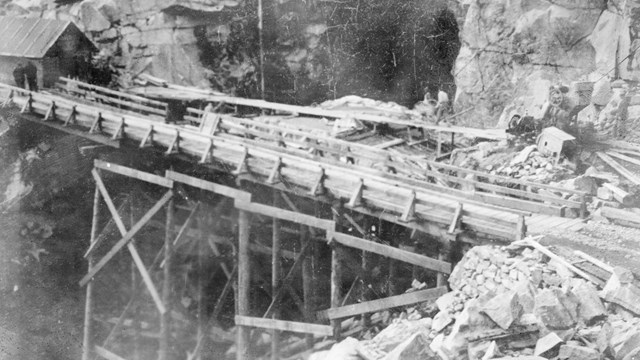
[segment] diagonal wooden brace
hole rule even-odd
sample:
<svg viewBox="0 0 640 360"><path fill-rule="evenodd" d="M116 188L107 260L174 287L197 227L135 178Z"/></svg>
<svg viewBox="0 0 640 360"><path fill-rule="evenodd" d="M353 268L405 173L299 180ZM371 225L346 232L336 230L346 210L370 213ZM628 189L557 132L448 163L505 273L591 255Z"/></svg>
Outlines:
<svg viewBox="0 0 640 360"><path fill-rule="evenodd" d="M307 242L303 247L298 255L295 260L289 271L283 280L282 280L280 288L277 291L272 297L272 300L268 308L263 317L270 317L275 309L277 303L281 300L283 295L288 291L288 286L293 281L294 275L300 268L304 259L307 255L308 251L311 247L312 242Z"/></svg>
<svg viewBox="0 0 640 360"><path fill-rule="evenodd" d="M21 110L20 112L22 113L26 113L28 111L29 113L33 112L33 98L31 93L29 93L28 98Z"/></svg>
<svg viewBox="0 0 640 360"><path fill-rule="evenodd" d="M282 181L280 170L282 166L282 159L279 157L273 167L267 180L267 183L272 184Z"/></svg>
<svg viewBox="0 0 640 360"><path fill-rule="evenodd" d="M202 156L199 162L199 163L203 164L207 162L212 155L213 145L213 140L209 140L211 141L207 144L207 146L205 150L202 154Z"/></svg>
<svg viewBox="0 0 640 360"><path fill-rule="evenodd" d="M237 168L233 172L234 175L239 175L250 172L248 167L247 162L249 156L248 152L248 148L245 148L245 150L242 156L241 160L238 164Z"/></svg>
<svg viewBox="0 0 640 360"><path fill-rule="evenodd" d="M101 193L110 211L123 238L116 243L109 251L91 270L80 282L81 287L86 285L117 253L121 249L126 245L140 273L142 278L156 305L160 313L165 314L166 308L161 300L157 290L134 245L130 242L138 231L173 197L173 191L169 190L132 228L128 233L126 228L117 212L116 208L107 191L105 186L96 169L92 169L92 174Z"/></svg>
<svg viewBox="0 0 640 360"><path fill-rule="evenodd" d="M169 155L173 153L175 149L175 152L179 152L180 132L176 130L176 134L173 139L171 143L166 152L167 155Z"/></svg>
<svg viewBox="0 0 640 360"><path fill-rule="evenodd" d="M76 113L77 115L76 105L73 105L72 107L69 115L65 121L64 126L68 126L69 124L73 122L75 125L76 121Z"/></svg>
<svg viewBox="0 0 640 360"><path fill-rule="evenodd" d="M50 105L45 114L43 121L48 121L52 119L55 120L56 118L55 112L56 106L55 101L52 101Z"/></svg>
<svg viewBox="0 0 640 360"><path fill-rule="evenodd" d="M102 114L103 113L99 112L96 117L89 131L90 134L95 132L97 130L102 130Z"/></svg>
<svg viewBox="0 0 640 360"><path fill-rule="evenodd" d="M399 221L404 222L409 222L414 220L415 218L415 211L416 195L415 191L412 190L409 200L403 213L399 219Z"/></svg>
<svg viewBox="0 0 640 360"><path fill-rule="evenodd" d="M152 124L142 139L140 144L139 146L140 148L144 148L146 146L147 142L153 143L153 135L154 129Z"/></svg>
<svg viewBox="0 0 640 360"><path fill-rule="evenodd" d="M354 208L358 206L362 205L362 196L364 188L364 183L362 179L360 179L360 181L356 189L353 193L349 201L346 205L346 207L350 208Z"/></svg>
<svg viewBox="0 0 640 360"><path fill-rule="evenodd" d="M463 205L460 201L457 205L452 221L448 230L448 234L453 234L458 226L459 226L462 219Z"/></svg>
<svg viewBox="0 0 640 360"><path fill-rule="evenodd" d="M321 172L318 176L316 181L312 187L308 195L315 196L324 194L326 190L324 186L325 175L325 171L324 168L320 168Z"/></svg>
<svg viewBox="0 0 640 360"><path fill-rule="evenodd" d="M120 138L124 137L125 120L124 117L121 120L121 121L114 133L112 137L113 140L116 140Z"/></svg>

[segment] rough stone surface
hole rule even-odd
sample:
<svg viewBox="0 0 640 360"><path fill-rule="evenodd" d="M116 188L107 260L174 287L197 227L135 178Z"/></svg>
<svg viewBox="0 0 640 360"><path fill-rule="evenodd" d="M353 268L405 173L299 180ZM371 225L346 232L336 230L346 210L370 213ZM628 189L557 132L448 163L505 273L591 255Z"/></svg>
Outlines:
<svg viewBox="0 0 640 360"><path fill-rule="evenodd" d="M401 343L393 350L386 355L382 360L409 360L416 359L435 360L439 360L438 356L430 350L428 338L422 333L416 333Z"/></svg>
<svg viewBox="0 0 640 360"><path fill-rule="evenodd" d="M579 302L578 311L578 315L579 319L587 324L590 324L605 317L607 313L606 308L600 299L596 289L585 281L580 281L570 289L574 293Z"/></svg>
<svg viewBox="0 0 640 360"><path fill-rule="evenodd" d="M634 56L633 51L640 43L640 19L638 6L635 1L620 2L619 6L612 6L612 1L599 0L589 1L586 5L573 1L545 1L537 0L523 2L480 0L469 2L466 19L461 33L462 45L454 71L458 88L455 104L462 109L473 103L477 108L464 116L469 120L481 118L486 126L505 125L514 113L539 116L546 101L545 93L551 86L561 84L567 85L574 81L596 81L615 71L622 79L637 80L640 73L640 56ZM606 91L596 90L597 106L605 106L609 99Z"/></svg>
<svg viewBox="0 0 640 360"><path fill-rule="evenodd" d="M504 294L497 295L485 304L482 309L483 312L500 327L505 330L509 328L521 315L523 311L523 307L519 302L519 298L517 292L511 291Z"/></svg>
<svg viewBox="0 0 640 360"><path fill-rule="evenodd" d="M536 304L535 313L548 328L553 329L569 329L575 325L577 316L575 304L559 289L544 289L538 293L535 300Z"/></svg>
<svg viewBox="0 0 640 360"><path fill-rule="evenodd" d="M559 349L560 345L565 342L554 332L552 332L539 339L537 343L534 351L534 355L546 356L546 355L554 352L554 351Z"/></svg>
<svg viewBox="0 0 640 360"><path fill-rule="evenodd" d="M600 360L600 355L597 350L587 347L583 346L579 346L568 344L561 346L558 356L558 359L563 360Z"/></svg>

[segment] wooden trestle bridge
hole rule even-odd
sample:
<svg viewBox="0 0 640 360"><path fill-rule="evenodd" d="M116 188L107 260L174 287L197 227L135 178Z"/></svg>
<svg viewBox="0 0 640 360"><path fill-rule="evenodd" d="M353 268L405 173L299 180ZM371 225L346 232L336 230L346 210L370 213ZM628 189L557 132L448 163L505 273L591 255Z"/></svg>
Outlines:
<svg viewBox="0 0 640 360"><path fill-rule="evenodd" d="M154 173L96 159L92 173L96 185L91 241L85 255L89 272L79 282L87 291L83 358L123 359L124 345L116 345L115 338L129 326L136 344L146 325L159 359L173 358L188 342L189 359L203 358L203 345L231 299L235 312L237 359L253 358L254 331L271 331L271 354L275 360L284 351L280 332L304 333L308 346L325 337L341 337L344 319L431 300L446 292L446 276L452 270L451 248L490 241L505 243L525 236L528 222L578 228L585 213L584 193L472 171L433 161L425 154L393 150L396 145L410 146L427 141L385 140L373 146L297 129L285 129L253 118L189 109L187 124L167 124L163 121L168 107L163 102L61 78L64 91L36 93L2 84L8 102L20 107L22 118L107 145L134 150L162 152L190 166L174 169L155 169ZM352 292L358 280L345 275L355 267L345 258L352 249L362 252L362 264L355 265L365 276L372 268L371 253L385 260L390 277L404 263L432 274L437 280L431 288L403 294L392 288L384 297L356 303ZM223 103L333 118L352 117L361 121L422 128L435 140L438 154L444 149L441 133L452 135L461 134L491 137L497 133L478 129L437 127L409 121L385 120L384 116L363 115L204 94L202 101L216 104ZM132 294L120 316L106 332L95 329L105 322L95 303L109 299L97 298L99 280L118 267L120 252L130 253ZM216 298L205 297L206 280L198 276L195 318L178 317L176 286L183 281L181 270L188 261L197 262L188 268L218 268L224 273L225 285L214 291ZM142 215L134 210L132 197L119 201L123 192L135 191L112 185L124 179L137 182L163 195L144 205L148 208ZM223 236L206 226L207 219L227 219L231 230ZM139 304L145 292L159 320L145 319ZM580 202L537 193L540 189L577 194ZM297 307L301 316L291 319L283 314L282 303L287 299ZM212 252L205 265L201 256L190 257L181 253L188 241L196 254L205 250ZM188 321L196 324L191 336L179 334L176 323ZM252 260L258 255L268 258L268 274ZM145 228L161 228L165 236L145 236ZM325 252L330 258L323 269L319 254ZM186 200L181 189L200 195ZM301 276L303 296L293 285ZM107 229L115 227L120 235L114 240ZM106 220L103 202L111 219ZM319 289L330 289L323 297Z"/></svg>

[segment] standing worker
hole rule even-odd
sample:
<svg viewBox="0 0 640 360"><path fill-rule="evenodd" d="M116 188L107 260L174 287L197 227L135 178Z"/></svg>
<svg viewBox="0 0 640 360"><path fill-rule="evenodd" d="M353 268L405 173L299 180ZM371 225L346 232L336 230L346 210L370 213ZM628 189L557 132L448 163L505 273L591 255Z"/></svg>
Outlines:
<svg viewBox="0 0 640 360"><path fill-rule="evenodd" d="M14 80L15 82L17 87L25 89L25 74L24 63L20 62L13 71Z"/></svg>
<svg viewBox="0 0 640 360"><path fill-rule="evenodd" d="M436 107L436 124L440 124L439 123L442 119L444 114L449 112L450 108L449 99L447 93L441 90L438 93L438 101Z"/></svg>
<svg viewBox="0 0 640 360"><path fill-rule="evenodd" d="M37 69L35 65L31 62L28 62L26 66L24 67L24 71L26 76L29 87L29 90L34 91L38 91L37 76Z"/></svg>

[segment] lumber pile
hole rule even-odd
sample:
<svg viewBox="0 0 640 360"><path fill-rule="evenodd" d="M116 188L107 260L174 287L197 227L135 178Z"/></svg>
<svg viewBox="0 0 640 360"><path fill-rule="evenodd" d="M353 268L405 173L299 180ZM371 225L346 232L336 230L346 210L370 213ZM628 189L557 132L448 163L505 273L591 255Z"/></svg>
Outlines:
<svg viewBox="0 0 640 360"><path fill-rule="evenodd" d="M367 341L348 338L331 349L314 355L316 360L333 358L406 360L411 359L511 359L515 358L542 359L632 359L640 353L640 291L633 273L623 268L609 266L596 261L608 275L608 279L603 279L579 269L549 249L529 238L504 247L479 246L470 250L455 268L449 279L451 291L438 298L435 309L417 306L413 311L406 311L386 328Z"/></svg>

